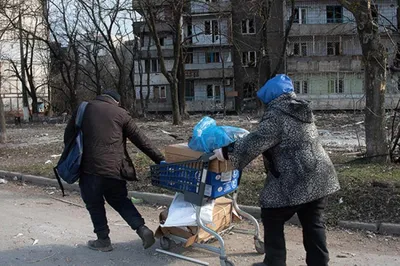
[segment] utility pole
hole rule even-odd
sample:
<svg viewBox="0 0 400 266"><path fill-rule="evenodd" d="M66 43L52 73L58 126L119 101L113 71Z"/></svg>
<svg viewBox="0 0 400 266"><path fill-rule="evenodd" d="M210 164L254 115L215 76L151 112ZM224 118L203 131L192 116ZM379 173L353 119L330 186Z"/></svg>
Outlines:
<svg viewBox="0 0 400 266"><path fill-rule="evenodd" d="M27 89L26 82L25 70L26 70L25 62L23 37L22 27L22 23L21 6L19 8L19 32L20 52L20 59L21 71L20 69L22 87L23 103L23 118L25 122L28 122L30 117L29 112L29 106Z"/></svg>

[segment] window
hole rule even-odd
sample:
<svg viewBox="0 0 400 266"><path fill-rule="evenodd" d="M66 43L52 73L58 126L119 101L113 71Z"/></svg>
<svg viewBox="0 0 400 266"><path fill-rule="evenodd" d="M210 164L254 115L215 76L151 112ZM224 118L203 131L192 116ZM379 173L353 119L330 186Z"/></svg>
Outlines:
<svg viewBox="0 0 400 266"><path fill-rule="evenodd" d="M251 82L246 82L248 83L244 83L243 90L243 99L253 98L255 97L256 87L255 83Z"/></svg>
<svg viewBox="0 0 400 266"><path fill-rule="evenodd" d="M294 86L294 90L296 94L307 94L308 92L308 81L294 81L293 84Z"/></svg>
<svg viewBox="0 0 400 266"><path fill-rule="evenodd" d="M220 53L218 52L207 52L206 55L206 63L217 63L221 62L220 57Z"/></svg>
<svg viewBox="0 0 400 266"><path fill-rule="evenodd" d="M205 35L210 35L211 33L211 21L205 21L204 24L205 29L204 31Z"/></svg>
<svg viewBox="0 0 400 266"><path fill-rule="evenodd" d="M160 63L159 59L151 59L151 72L156 73L156 72L160 72Z"/></svg>
<svg viewBox="0 0 400 266"><path fill-rule="evenodd" d="M328 81L328 93L344 93L344 80L342 79L333 79Z"/></svg>
<svg viewBox="0 0 400 266"><path fill-rule="evenodd" d="M164 46L164 42L165 38L159 38L160 45L163 46Z"/></svg>
<svg viewBox="0 0 400 266"><path fill-rule="evenodd" d="M213 99L217 101L221 100L221 89L219 85L207 85L207 98L209 99Z"/></svg>
<svg viewBox="0 0 400 266"><path fill-rule="evenodd" d="M341 49L341 47L340 42L328 42L327 45L327 55L334 55L338 56L336 55L340 55L342 54Z"/></svg>
<svg viewBox="0 0 400 266"><path fill-rule="evenodd" d="M155 86L153 87L154 99L166 99L166 87L164 86Z"/></svg>
<svg viewBox="0 0 400 266"><path fill-rule="evenodd" d="M327 13L327 23L343 23L343 10L342 6L327 6L326 15Z"/></svg>
<svg viewBox="0 0 400 266"><path fill-rule="evenodd" d="M186 80L185 83L186 83L185 90L185 97L186 101L193 101L194 99L195 94L194 93L194 81L192 80Z"/></svg>
<svg viewBox="0 0 400 266"><path fill-rule="evenodd" d="M204 29L204 31L205 35L209 35L213 34L214 35L218 35L219 31L218 21L217 20L213 20L209 21L210 20L204 22L205 31Z"/></svg>
<svg viewBox="0 0 400 266"><path fill-rule="evenodd" d="M216 20L212 20L212 42L215 42L219 40L219 30L218 21Z"/></svg>
<svg viewBox="0 0 400 266"><path fill-rule="evenodd" d="M145 73L150 73L150 60L145 60Z"/></svg>
<svg viewBox="0 0 400 266"><path fill-rule="evenodd" d="M189 53L185 53L184 56L184 60L185 64L193 64L193 52L187 52Z"/></svg>
<svg viewBox="0 0 400 266"><path fill-rule="evenodd" d="M293 23L301 24L305 24L308 22L306 21L307 15L307 10L306 8L302 8L299 7L295 8L295 17Z"/></svg>
<svg viewBox="0 0 400 266"><path fill-rule="evenodd" d="M294 43L293 50L293 54L297 56L307 56L307 43L303 42L304 43Z"/></svg>
<svg viewBox="0 0 400 266"><path fill-rule="evenodd" d="M255 29L254 20L252 19L245 19L247 20L242 20L242 34L255 34Z"/></svg>
<svg viewBox="0 0 400 266"><path fill-rule="evenodd" d="M254 51L249 51L247 52L243 52L242 55L242 62L243 66L251 67L255 67L256 65L256 52Z"/></svg>

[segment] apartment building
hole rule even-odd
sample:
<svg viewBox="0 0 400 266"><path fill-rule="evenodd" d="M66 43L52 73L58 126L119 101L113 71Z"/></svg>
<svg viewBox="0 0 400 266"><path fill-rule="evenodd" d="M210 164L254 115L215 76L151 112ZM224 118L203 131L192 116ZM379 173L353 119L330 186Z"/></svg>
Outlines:
<svg viewBox="0 0 400 266"><path fill-rule="evenodd" d="M228 0L212 1L188 1L184 14L182 15L183 49L185 76L185 92L187 111L220 111L224 109L224 105L227 110L234 110L234 98L236 94L233 90L233 80L234 76L232 52L232 2ZM172 106L170 98L170 87L160 68L160 59L157 54L155 43L146 25L142 20L135 24L136 33L140 38L141 47L136 60L135 90L137 99L149 97L149 111L170 111ZM174 62L173 53L173 30L166 21L172 16L170 6L158 6L158 17L157 30L162 48L167 70L171 70Z"/></svg>
<svg viewBox="0 0 400 266"><path fill-rule="evenodd" d="M8 26L9 20L0 14L0 75L1 79L0 86L0 91L6 112L11 112L22 113L23 107L23 99L22 84L20 78L17 77L16 69L21 76L21 43L20 41L21 35L19 31ZM38 106L39 112L44 112L45 106L48 102L48 88L47 84L48 70L48 51L44 45L38 41L32 41L24 34L22 37L23 53L27 55L28 59L28 66L32 75L38 100ZM21 24L23 28L36 34L46 37L47 33L42 23L44 12L42 1L31 0L29 1L21 1L22 9L27 14L23 14ZM11 16L19 13L15 8L3 11L8 13ZM28 96L28 102L31 107L32 99ZM12 1L15 5L19 1ZM26 85L29 86L28 80Z"/></svg>
<svg viewBox="0 0 400 266"><path fill-rule="evenodd" d="M363 88L364 70L362 59L362 53L354 17L349 11L339 5L337 1L330 0L316 1L306 1L298 0L295 5L295 22L291 29L286 60L286 72L292 77L297 94L302 98L312 101L314 109L324 110L329 109L360 109L364 107L365 101ZM392 25L397 25L397 1L391 0L380 0L375 2L373 15L379 26L382 41L388 52L388 62L387 93L386 101L387 107L394 107L399 98L399 79L396 71L392 71L397 50L397 43L399 39L399 34L392 30ZM291 7L289 1L286 8L287 20L291 15Z"/></svg>

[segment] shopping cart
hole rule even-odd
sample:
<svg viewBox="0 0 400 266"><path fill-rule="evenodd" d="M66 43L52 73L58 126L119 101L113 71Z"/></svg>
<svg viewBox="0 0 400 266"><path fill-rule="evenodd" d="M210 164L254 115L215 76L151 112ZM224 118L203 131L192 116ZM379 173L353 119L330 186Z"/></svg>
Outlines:
<svg viewBox="0 0 400 266"><path fill-rule="evenodd" d="M195 247L202 248L210 251L219 254L221 266L233 266L234 264L228 260L223 239L219 233L207 227L200 218L201 209L207 199L205 195L206 181L208 173L210 159L213 154L205 154L198 159L174 163L163 163L159 165L154 165L150 166L152 184L169 190L184 193L184 200L196 205L196 223L202 229L219 241L219 248L205 244L197 243L192 244ZM237 203L237 188L229 193L233 193L232 197L226 194L221 196L227 196L232 200L234 208L238 214L247 219L254 225L255 231L247 230L240 230L241 233L250 234L254 235L254 242L256 251L260 254L264 254L264 244L259 235L260 232L259 223L254 217L240 209ZM173 240L176 243L185 243L186 239L174 235L162 236L160 242L162 250L157 249L159 252L179 258L184 260L203 265L209 265L208 263L167 251L171 246Z"/></svg>

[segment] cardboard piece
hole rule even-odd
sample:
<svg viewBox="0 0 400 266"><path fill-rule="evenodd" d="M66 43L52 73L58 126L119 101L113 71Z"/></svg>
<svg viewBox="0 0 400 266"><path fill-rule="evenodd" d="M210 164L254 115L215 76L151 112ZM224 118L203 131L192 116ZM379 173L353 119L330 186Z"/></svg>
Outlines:
<svg viewBox="0 0 400 266"><path fill-rule="evenodd" d="M155 237L159 238L163 236L173 235L181 237L187 239L184 247L190 247L194 242L200 243L205 242L213 237L208 233L196 226L180 227L163 227L159 226L155 233ZM239 217L233 210L233 205L232 200L224 197L221 197L215 200L215 205L213 211L213 224L209 224L206 226L217 232L220 232L229 227L232 222L234 216L235 220ZM164 210L164 211L160 213L160 224L163 224L168 216L168 210Z"/></svg>
<svg viewBox="0 0 400 266"><path fill-rule="evenodd" d="M203 155L203 153L190 149L186 143L170 145L165 148L165 157L167 163L174 163L184 161L197 159ZM222 162L215 159L210 162L209 167L209 171L216 173L222 173L234 170L230 162L228 161Z"/></svg>
<svg viewBox="0 0 400 266"><path fill-rule="evenodd" d="M237 170L222 173L218 173L208 172L206 180L206 186L205 190L204 195L211 198L217 198L235 191L238 187L241 175L241 171Z"/></svg>

